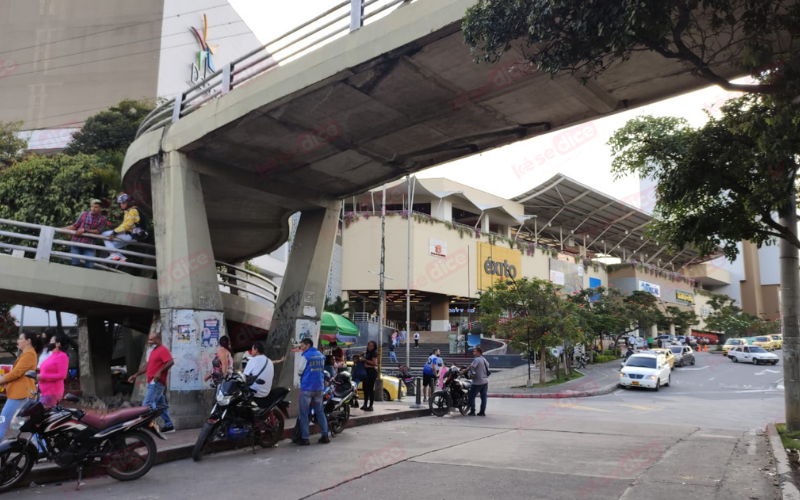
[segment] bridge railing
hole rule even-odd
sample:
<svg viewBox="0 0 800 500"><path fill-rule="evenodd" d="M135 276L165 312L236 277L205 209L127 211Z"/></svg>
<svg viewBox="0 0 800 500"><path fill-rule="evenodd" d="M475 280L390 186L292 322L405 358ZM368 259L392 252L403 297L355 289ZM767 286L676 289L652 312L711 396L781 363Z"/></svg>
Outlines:
<svg viewBox="0 0 800 500"><path fill-rule="evenodd" d="M70 261L76 259L94 263L95 267L102 270L126 274L124 270L140 269L145 277L154 277L157 270L156 264L155 245L133 241L127 242L127 246L136 247L137 250L108 248L102 244L108 239L103 236L84 233L80 236L97 241L97 245L71 241L71 237L77 235L75 231L0 218L0 249L16 252L18 256L25 258L32 256L34 260L51 262ZM279 290L277 285L267 278L244 268L223 262L216 261L219 286L222 292L245 296L257 297L272 304L276 302ZM81 255L69 253L72 248L118 253L126 257L140 262L116 261L102 257ZM65 239L58 239L56 235L64 235Z"/></svg>
<svg viewBox="0 0 800 500"><path fill-rule="evenodd" d="M403 4L410 3L414 0L342 0L334 6L319 15L271 41L263 46L228 63L219 70L172 98L162 103L148 115L139 127L137 137L176 121L220 97L275 68L281 63L303 55L318 48L330 39L350 33L360 28L369 20L382 15L388 15L391 8Z"/></svg>

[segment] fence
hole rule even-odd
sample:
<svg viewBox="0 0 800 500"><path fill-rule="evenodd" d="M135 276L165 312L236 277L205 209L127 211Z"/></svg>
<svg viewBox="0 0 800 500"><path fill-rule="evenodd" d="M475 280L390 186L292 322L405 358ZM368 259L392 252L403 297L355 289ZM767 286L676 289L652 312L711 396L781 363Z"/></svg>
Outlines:
<svg viewBox="0 0 800 500"><path fill-rule="evenodd" d="M127 274L125 271L138 270L143 277L153 278L157 272L155 246L151 244L133 241L126 243L138 250L116 249L112 251L139 262L123 261L112 261L102 257L70 254L72 248L88 249L103 252L107 250L101 243L107 241L106 237L84 233L80 236L99 241L97 245L73 242L70 237L76 234L70 230L4 219L0 219L0 249L4 249L21 258L31 256L38 261L62 263L76 258L94 263L96 268L104 271ZM277 301L278 286L270 280L249 270L223 262L216 261L219 286L222 292L243 296L251 300L254 296L273 304ZM66 239L57 239L55 235L63 235Z"/></svg>
<svg viewBox="0 0 800 500"><path fill-rule="evenodd" d="M399 4L410 3L411 0L342 0L330 9L264 45L227 64L215 73L192 86L187 90L161 104L144 119L137 133L137 138L143 134L175 122L236 88L276 67L282 62L319 48L325 42L335 37L355 31L364 25L367 20L376 16ZM307 27L311 30L301 35Z"/></svg>

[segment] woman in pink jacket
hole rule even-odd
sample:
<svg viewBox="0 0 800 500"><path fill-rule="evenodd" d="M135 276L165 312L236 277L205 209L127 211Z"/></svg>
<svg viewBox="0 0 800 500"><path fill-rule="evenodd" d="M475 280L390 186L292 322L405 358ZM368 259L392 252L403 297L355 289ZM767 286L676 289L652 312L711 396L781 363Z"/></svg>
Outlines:
<svg viewBox="0 0 800 500"><path fill-rule="evenodd" d="M51 354L41 365L39 370L40 372L37 378L41 394L41 401L44 406L55 406L64 397L64 382L67 376L69 364L69 358L65 351L68 347L70 342L67 336L63 333L59 332L50 339L48 349Z"/></svg>

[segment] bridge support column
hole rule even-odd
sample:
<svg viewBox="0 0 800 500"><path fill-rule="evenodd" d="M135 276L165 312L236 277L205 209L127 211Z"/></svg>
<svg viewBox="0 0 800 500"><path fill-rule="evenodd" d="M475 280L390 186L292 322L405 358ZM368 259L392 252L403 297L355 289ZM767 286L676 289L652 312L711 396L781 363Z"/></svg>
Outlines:
<svg viewBox="0 0 800 500"><path fill-rule="evenodd" d="M156 242L160 321L154 322L153 328L161 332L163 344L169 349L175 362L169 376L167 398L170 408L170 415L177 428L200 427L205 420L213 398L213 393L204 379L209 372L218 339L226 334L222 300L219 287L199 173L192 167L191 160L181 153L173 151L151 159L151 172ZM146 383L143 376L137 383Z"/></svg>
<svg viewBox="0 0 800 500"><path fill-rule="evenodd" d="M113 387L111 375L111 362L113 343L113 333L107 330L103 319L90 317L79 322L78 329L79 359L81 388L83 396L100 398L113 396Z"/></svg>
<svg viewBox="0 0 800 500"><path fill-rule="evenodd" d="M321 318L338 225L338 215L341 209L341 202L332 201L324 208L302 212L293 243L286 274L283 280L266 344L267 355L272 359L278 359L286 354L286 362L275 365L274 387L289 387L295 389L299 388L299 380L295 373L295 364L301 354L297 348L301 339L308 335L317 345ZM294 396L293 404L298 400Z"/></svg>

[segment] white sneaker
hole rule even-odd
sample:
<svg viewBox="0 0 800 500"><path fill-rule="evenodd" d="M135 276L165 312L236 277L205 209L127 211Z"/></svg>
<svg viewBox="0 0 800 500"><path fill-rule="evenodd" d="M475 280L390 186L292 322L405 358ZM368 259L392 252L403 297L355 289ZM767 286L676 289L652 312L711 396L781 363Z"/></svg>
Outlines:
<svg viewBox="0 0 800 500"><path fill-rule="evenodd" d="M423 398L423 402L427 402L428 401L427 398Z"/></svg>

